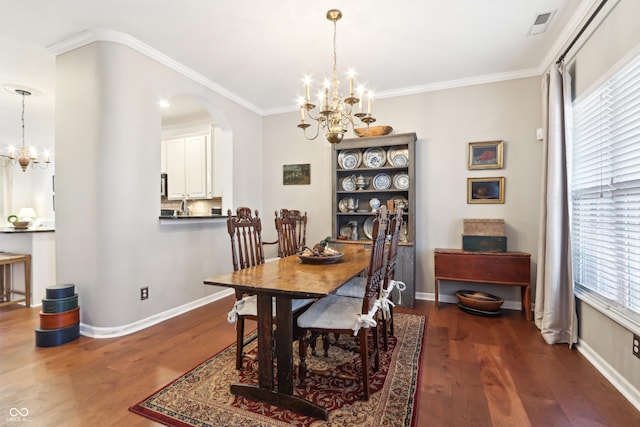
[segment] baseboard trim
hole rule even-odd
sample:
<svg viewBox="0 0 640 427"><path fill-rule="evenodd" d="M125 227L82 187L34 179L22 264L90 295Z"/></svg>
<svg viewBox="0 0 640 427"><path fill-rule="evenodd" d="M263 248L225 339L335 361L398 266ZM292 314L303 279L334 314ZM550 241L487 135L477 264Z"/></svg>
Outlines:
<svg viewBox="0 0 640 427"><path fill-rule="evenodd" d="M576 348L626 399L640 411L640 391L630 383L616 370L586 343L579 339Z"/></svg>
<svg viewBox="0 0 640 427"><path fill-rule="evenodd" d="M521 301L505 301L501 307L501 308L505 309L516 310L521 310ZM452 303L457 304L459 301L455 295L439 294L439 302L446 303ZM418 300L435 301L435 293L428 293L416 292L416 299Z"/></svg>
<svg viewBox="0 0 640 427"><path fill-rule="evenodd" d="M89 337L99 339L121 337L144 329L159 323L210 303L234 294L233 289L225 289L225 290L174 308L168 310L126 325L111 327L99 327L80 323L80 334Z"/></svg>

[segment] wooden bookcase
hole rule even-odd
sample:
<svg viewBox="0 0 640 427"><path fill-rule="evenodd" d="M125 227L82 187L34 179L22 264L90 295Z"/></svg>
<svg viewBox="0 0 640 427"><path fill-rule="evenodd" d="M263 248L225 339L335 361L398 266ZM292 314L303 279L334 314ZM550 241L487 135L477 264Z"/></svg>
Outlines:
<svg viewBox="0 0 640 427"><path fill-rule="evenodd" d="M343 244L369 244L372 238L366 233L375 215L371 203L371 199L378 199L381 205L386 205L388 200L400 200L405 203L403 219L404 223L398 254L398 264L395 279L404 282L407 288L402 297L402 306L413 307L415 300L415 240L416 236L415 223L415 153L416 133L408 133L384 136L347 139L335 146L332 158L332 230L333 246L339 246ZM344 182L350 178L361 185L355 186ZM361 156L354 164L350 155ZM357 240L352 234L353 228L357 229ZM337 239L342 235L348 238ZM384 152L384 159L379 158ZM394 301L399 301L397 294ZM348 203L351 198L354 203Z"/></svg>

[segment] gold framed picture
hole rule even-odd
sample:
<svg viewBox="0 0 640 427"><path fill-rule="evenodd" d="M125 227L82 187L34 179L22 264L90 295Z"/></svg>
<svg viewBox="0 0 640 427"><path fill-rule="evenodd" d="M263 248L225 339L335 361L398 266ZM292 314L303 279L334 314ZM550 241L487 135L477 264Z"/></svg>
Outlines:
<svg viewBox="0 0 640 427"><path fill-rule="evenodd" d="M472 204L499 204L504 203L505 179L504 177L493 177L489 178L467 178L467 203Z"/></svg>
<svg viewBox="0 0 640 427"><path fill-rule="evenodd" d="M501 169L503 166L503 145L504 141L487 141L483 142L470 142L468 148L468 169Z"/></svg>

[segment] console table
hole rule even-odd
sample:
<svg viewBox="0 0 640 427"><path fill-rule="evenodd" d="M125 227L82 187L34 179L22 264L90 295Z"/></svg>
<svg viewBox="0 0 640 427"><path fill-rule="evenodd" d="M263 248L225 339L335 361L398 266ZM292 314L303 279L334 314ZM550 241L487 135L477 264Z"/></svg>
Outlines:
<svg viewBox="0 0 640 427"><path fill-rule="evenodd" d="M31 285L30 281L31 265L31 255L9 253L5 252L0 252L0 265L2 272L1 282L0 307L25 302L26 307L30 307L30 291ZM25 291L14 290L12 281L13 277L11 270L12 265L18 263L24 263ZM13 300L11 298L12 294L17 294L24 297Z"/></svg>
<svg viewBox="0 0 640 427"><path fill-rule="evenodd" d="M435 249L435 295L436 309L439 305L439 284L440 280L458 281L476 283L484 283L501 285L520 286L522 310L526 315L527 320L532 320L530 274L530 254L522 252L492 252L466 251L458 249Z"/></svg>

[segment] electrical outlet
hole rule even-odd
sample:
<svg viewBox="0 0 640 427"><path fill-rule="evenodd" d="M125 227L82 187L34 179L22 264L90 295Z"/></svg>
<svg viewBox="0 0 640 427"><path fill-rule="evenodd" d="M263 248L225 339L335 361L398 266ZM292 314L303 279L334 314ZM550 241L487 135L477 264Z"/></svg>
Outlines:
<svg viewBox="0 0 640 427"><path fill-rule="evenodd" d="M639 358L640 358L640 336L639 336L635 334L633 336L633 347L632 351L635 356Z"/></svg>
<svg viewBox="0 0 640 427"><path fill-rule="evenodd" d="M140 290L140 298L141 300L145 300L149 298L149 288L147 287L142 287Z"/></svg>

